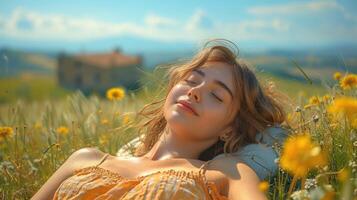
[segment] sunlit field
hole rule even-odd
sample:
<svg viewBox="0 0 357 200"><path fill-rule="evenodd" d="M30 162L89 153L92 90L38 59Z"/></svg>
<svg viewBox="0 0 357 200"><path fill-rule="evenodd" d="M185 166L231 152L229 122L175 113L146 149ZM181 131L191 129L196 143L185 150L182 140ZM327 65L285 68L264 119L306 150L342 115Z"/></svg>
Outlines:
<svg viewBox="0 0 357 200"><path fill-rule="evenodd" d="M135 92L119 88L108 89L106 97L100 97L95 95L85 96L79 91L75 92L61 91L57 93L50 99L42 98L31 101L25 99L0 104L0 199L30 199L34 194L58 168L72 152L84 147L97 147L101 150L115 155L122 146L137 136L138 117L136 113L146 104L163 96L165 92L160 90L160 84L152 80L155 83ZM288 115L286 122L288 130L291 135L281 147L276 147L281 156L275 161L279 166L279 170L270 180L262 181L259 187L271 199L356 199L357 193L356 164L357 156L357 74L337 72L333 76L334 80L329 87L314 84L310 85L281 79L272 79L280 90L288 95L292 99L293 109L287 109ZM10 86L9 95L12 95ZM262 79L268 78L262 75Z"/></svg>

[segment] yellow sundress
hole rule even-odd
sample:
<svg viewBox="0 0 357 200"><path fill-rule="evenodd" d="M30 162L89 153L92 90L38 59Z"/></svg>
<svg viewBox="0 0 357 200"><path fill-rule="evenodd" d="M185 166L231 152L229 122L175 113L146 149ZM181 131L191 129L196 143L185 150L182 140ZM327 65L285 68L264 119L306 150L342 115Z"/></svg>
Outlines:
<svg viewBox="0 0 357 200"><path fill-rule="evenodd" d="M207 181L205 175L205 167L209 161L204 163L198 170L176 170L172 169L159 171L146 175L135 178L125 178L110 170L102 168L99 166L110 154L106 153L97 165L91 166L76 170L72 176L63 181L56 191L53 200L60 200L133 200L167 200L171 199L176 200L227 200L228 198L220 194L217 187L213 181Z"/></svg>

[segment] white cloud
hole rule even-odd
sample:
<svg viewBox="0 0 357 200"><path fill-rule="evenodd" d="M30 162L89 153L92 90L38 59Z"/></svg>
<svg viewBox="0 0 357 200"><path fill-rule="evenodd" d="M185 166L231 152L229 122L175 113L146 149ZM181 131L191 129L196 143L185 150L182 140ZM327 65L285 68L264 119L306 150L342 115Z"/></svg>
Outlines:
<svg viewBox="0 0 357 200"><path fill-rule="evenodd" d="M16 8L13 12L4 22L0 30L0 34L17 38L34 39L54 39L77 40L83 40L116 35L118 34L133 33L139 33L143 31L141 27L128 23L122 23L118 24L110 23L93 19L89 19L73 18L61 15L46 15L22 9L23 8ZM30 28L26 30L19 28L19 22L24 20L30 24Z"/></svg>
<svg viewBox="0 0 357 200"><path fill-rule="evenodd" d="M316 40L332 41L335 36L343 38L348 34L348 38L351 38L354 33L357 33L356 29L345 27L342 23L340 26L340 32L328 32L328 28L310 27L301 29L289 18L284 18L284 16L266 16L262 17L254 15L248 18L231 22L220 21L209 17L203 9L197 9L191 16L186 19L178 20L171 18L160 16L152 13L143 18L143 23L123 22L110 22L93 18L76 18L58 14L45 14L18 8L13 11L9 16L0 16L0 37L4 36L15 39L28 40L83 41L109 37L131 36L158 40L163 41L173 41L177 42L182 41L195 42L214 37L225 38L241 42L251 41L262 43L282 43L282 41L299 41L304 38L309 42ZM309 4L312 9L321 9L325 6L314 4L314 6ZM324 26L332 26L329 23ZM319 38L318 35L324 35ZM266 9L263 13L267 13Z"/></svg>
<svg viewBox="0 0 357 200"><path fill-rule="evenodd" d="M281 19L270 19L272 20L264 19L265 20L260 19L258 20L250 20L244 21L238 25L240 29L250 31L248 30L255 31L263 30L280 31L286 31L289 29L289 25L290 26L288 22L280 20Z"/></svg>
<svg viewBox="0 0 357 200"><path fill-rule="evenodd" d="M172 26L177 24L176 20L170 18L159 16L155 14L149 14L149 15L145 17L145 23L150 26L157 26L161 27Z"/></svg>
<svg viewBox="0 0 357 200"><path fill-rule="evenodd" d="M265 41L270 41L282 43L297 44L304 45L331 44L340 42L344 43L347 42L354 41L357 34L357 17L355 14L351 13L342 5L333 0L319 0L315 1L290 3L285 3L276 5L262 6L256 6L248 8L247 11L254 20L250 23L242 23L242 26L245 26L244 30L248 30L252 27L264 29L265 28L274 27L276 34L272 34L273 37L269 39L269 36L265 36ZM264 38L262 35L257 35L256 38ZM267 30L264 34L269 33Z"/></svg>
<svg viewBox="0 0 357 200"><path fill-rule="evenodd" d="M241 42L249 41L260 42L258 43L265 42L273 42L278 40L284 36L288 30L290 25L286 22L278 19L252 19L250 20L246 20L238 22L228 23L217 23L217 26L215 27L214 36L222 37L227 38Z"/></svg>
<svg viewBox="0 0 357 200"><path fill-rule="evenodd" d="M213 23L211 19L209 19L204 11L200 9L199 9L197 10L196 10L188 21L186 25L186 29L189 31L206 30L213 28Z"/></svg>
<svg viewBox="0 0 357 200"><path fill-rule="evenodd" d="M154 14L150 14L144 18L144 23L138 24L140 23L124 22L116 23L90 18L75 18L58 14L44 14L20 8L16 8L11 14L10 16L0 16L0 36L7 36L12 38L34 40L41 40L45 39L54 40L81 41L107 37L119 37L125 35L137 36L145 38L158 39L163 41L182 40L192 40L193 37L188 37L183 33L185 25L172 19L159 16ZM18 24L23 21L26 21L27 26L32 28L24 29Z"/></svg>
<svg viewBox="0 0 357 200"><path fill-rule="evenodd" d="M224 38L241 41L248 40L270 40L275 39L273 34L266 34L268 33L283 32L289 30L289 23L278 19L266 19L262 20L252 19L230 23L221 22L212 20L202 9L197 9L188 19L180 21L165 17L160 16L152 13L146 16L142 24L127 22L116 23L88 18L75 18L57 14L44 14L19 8L14 10L10 16L3 20L3 25L0 29L0 36L7 36L12 38L32 40L50 40L83 41L108 37L119 37L125 35L135 36L163 41L183 41L196 42L215 37ZM24 19L30 28L24 29L17 25Z"/></svg>
<svg viewBox="0 0 357 200"><path fill-rule="evenodd" d="M285 17L283 16L296 15L303 15L315 13L323 13L336 12L343 16L345 19L350 20L357 23L357 17L354 13L350 13L345 7L338 3L334 0L319 0L319 1L292 3L279 5L265 6L258 6L252 7L247 10L248 13L258 16L264 16L271 15Z"/></svg>
<svg viewBox="0 0 357 200"><path fill-rule="evenodd" d="M278 14L287 14L289 15L294 14L303 13L311 11L314 12L318 11L335 10L340 10L344 8L336 2L332 1L325 0L323 1L306 2L292 3L282 5L262 6L256 6L248 9L248 13L257 15Z"/></svg>
<svg viewBox="0 0 357 200"><path fill-rule="evenodd" d="M125 35L137 36L145 38L156 39L163 41L173 41L177 40L184 41L195 41L199 38L210 35L210 30L215 29L202 10L198 10L186 21L178 21L170 18L164 17L154 14L147 15L144 19L144 23L137 23L127 22L115 23L89 18L75 18L57 14L44 14L20 8L16 8L5 20L0 20L4 23L0 27L0 36L3 35L13 38L35 40L41 40L45 39L54 40L81 41L107 37L119 37ZM26 20L27 30L18 25ZM0 19L5 19L5 16L0 16Z"/></svg>

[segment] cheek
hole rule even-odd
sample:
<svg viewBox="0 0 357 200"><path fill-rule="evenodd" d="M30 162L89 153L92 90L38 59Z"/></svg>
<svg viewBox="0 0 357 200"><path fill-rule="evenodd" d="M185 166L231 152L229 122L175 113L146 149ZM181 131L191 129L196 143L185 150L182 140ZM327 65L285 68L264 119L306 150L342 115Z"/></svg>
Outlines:
<svg viewBox="0 0 357 200"><path fill-rule="evenodd" d="M202 116L202 123L207 131L208 132L212 132L212 134L216 134L217 133L221 130L225 123L226 123L228 110L225 107L216 105L216 107L211 107L207 109L204 116Z"/></svg>
<svg viewBox="0 0 357 200"><path fill-rule="evenodd" d="M166 120L169 127L177 133L184 137L197 138L203 139L209 137L212 126L210 126L211 128L207 127L211 120L215 120L211 118L213 117L207 115L206 110L201 116L197 117L184 111L174 103L181 97L186 95L189 89L187 86L178 84L171 89L165 101L164 110L164 116ZM205 110L207 106L207 102L202 102L201 107L202 105ZM214 116L214 114L211 115Z"/></svg>
<svg viewBox="0 0 357 200"><path fill-rule="evenodd" d="M174 104L178 99L181 96L185 93L185 89L182 85L178 84L171 89L167 96L165 100L164 109L165 110L166 110Z"/></svg>
<svg viewBox="0 0 357 200"><path fill-rule="evenodd" d="M181 124L185 122L186 123L187 123L185 119L186 118L185 115L182 115L182 112L179 112L177 107L176 102L179 98L179 97L184 95L186 90L185 91L185 87L179 84L178 84L172 88L166 98L165 101L164 108L163 106L164 112L164 116L166 120L168 123L173 125L174 123Z"/></svg>

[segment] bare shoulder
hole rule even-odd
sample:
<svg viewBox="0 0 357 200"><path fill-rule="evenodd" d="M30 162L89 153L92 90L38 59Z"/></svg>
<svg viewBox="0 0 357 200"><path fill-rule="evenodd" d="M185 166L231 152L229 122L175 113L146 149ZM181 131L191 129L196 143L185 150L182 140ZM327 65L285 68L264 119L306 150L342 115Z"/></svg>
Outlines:
<svg viewBox="0 0 357 200"><path fill-rule="evenodd" d="M257 180L259 180L259 178L253 169L243 162L241 162L241 160L235 156L226 155L228 156L224 156L218 157L211 161L210 166L211 169L217 170L224 174L228 179L233 180L242 179L242 177L249 178L253 178Z"/></svg>
<svg viewBox="0 0 357 200"><path fill-rule="evenodd" d="M66 162L70 165L72 166L70 167L74 170L89 166L94 165L106 154L97 148L93 147L86 147L77 150L70 155Z"/></svg>
<svg viewBox="0 0 357 200"><path fill-rule="evenodd" d="M104 153L96 148L90 147L85 147L87 148L82 148L72 153L65 161L51 176L47 181L32 198L33 200L42 199L52 199L55 192L62 182L74 174L75 170L88 166L93 165L100 160Z"/></svg>
<svg viewBox="0 0 357 200"><path fill-rule="evenodd" d="M98 149L99 148L93 147L85 147L80 149L79 149L73 152L70 157L71 157L79 159L92 159L97 158L104 155L105 153Z"/></svg>

